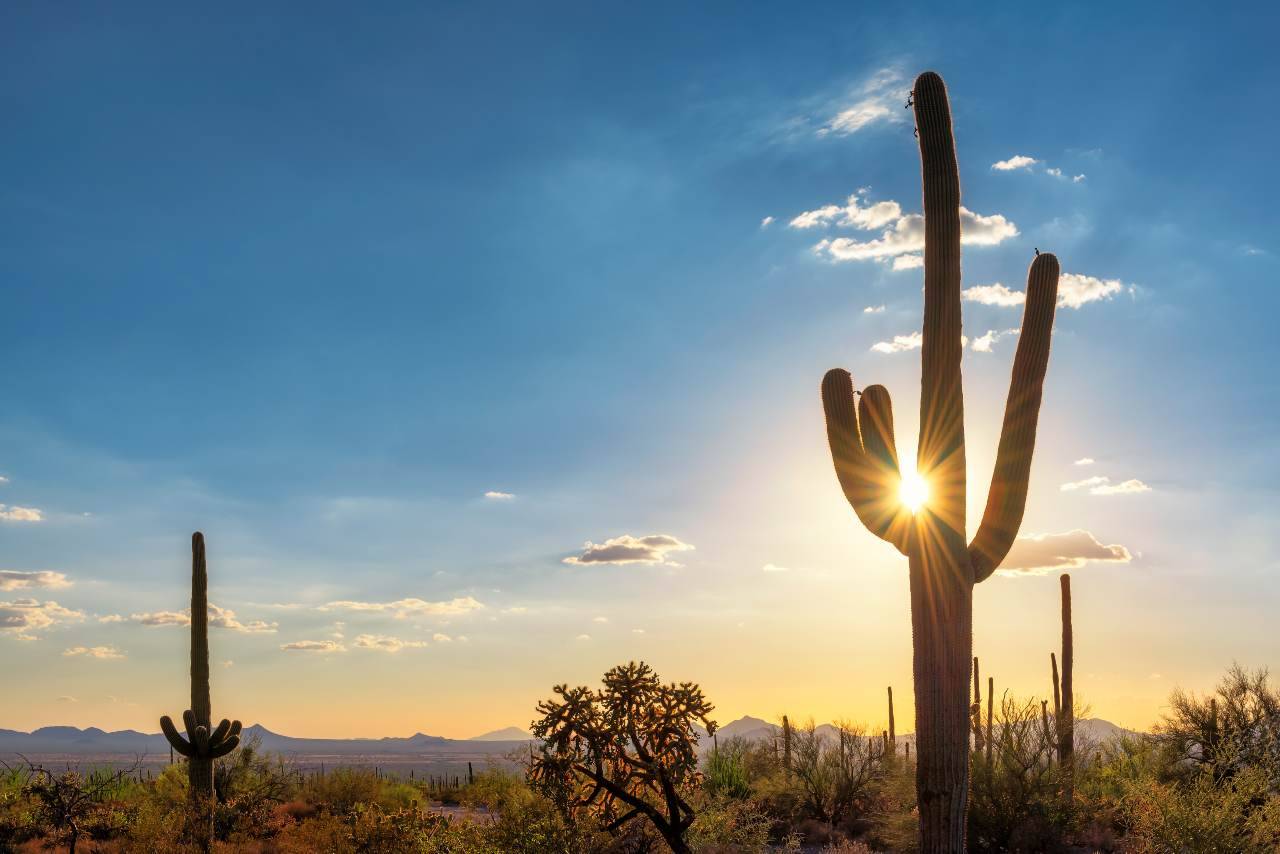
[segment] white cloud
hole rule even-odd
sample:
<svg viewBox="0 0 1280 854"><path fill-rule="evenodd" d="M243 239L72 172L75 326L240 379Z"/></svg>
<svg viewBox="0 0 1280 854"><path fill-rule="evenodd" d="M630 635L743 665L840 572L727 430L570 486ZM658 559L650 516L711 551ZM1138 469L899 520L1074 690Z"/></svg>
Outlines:
<svg viewBox="0 0 1280 854"><path fill-rule="evenodd" d="M1117 484L1109 484L1096 487L1089 491L1094 495L1105 495L1138 494L1151 491L1151 487L1138 479L1130 479Z"/></svg>
<svg viewBox="0 0 1280 854"><path fill-rule="evenodd" d="M1016 328L1001 330L989 330L983 335L972 340L971 345L972 350L978 352L991 352L995 343L1004 338L1012 336L1017 336L1021 331Z"/></svg>
<svg viewBox="0 0 1280 854"><path fill-rule="evenodd" d="M575 565L598 564L630 564L634 563L676 565L667 558L671 553L691 550L695 547L671 535L659 534L640 537L625 535L609 539L599 545L587 540L581 554L564 558L563 563Z"/></svg>
<svg viewBox="0 0 1280 854"><path fill-rule="evenodd" d="M104 624L111 624L124 622L126 619L123 615L117 614L110 614L106 615L102 615L98 617L98 622Z"/></svg>
<svg viewBox="0 0 1280 854"><path fill-rule="evenodd" d="M1086 178L1085 174L1081 173L1076 175L1072 178L1073 183L1079 183L1083 182Z"/></svg>
<svg viewBox="0 0 1280 854"><path fill-rule="evenodd" d="M814 246L814 251L837 262L867 260L886 261L893 258L899 270L922 265L923 259L909 258L899 263L895 260L900 256L913 256L924 250L924 217L920 214L909 214L899 218L877 238L863 241L844 237L824 239ZM999 214L983 216L961 206L960 213L963 245L993 246L1019 234L1016 225Z"/></svg>
<svg viewBox="0 0 1280 854"><path fill-rule="evenodd" d="M1042 575L1055 570L1067 570L1078 569L1090 562L1127 563L1132 560L1132 555L1128 549L1119 544L1103 545L1088 531L1078 529L1059 534L1030 535L1017 538L1008 555L999 568L1000 574L1011 575L1025 574Z"/></svg>
<svg viewBox="0 0 1280 854"><path fill-rule="evenodd" d="M371 649L394 654L404 649L413 648L422 648L427 646L426 641L405 640L390 636L367 634L360 634L355 640L355 646L365 649Z"/></svg>
<svg viewBox="0 0 1280 854"><path fill-rule="evenodd" d="M77 646L65 649L62 656L71 657L81 656L103 660L121 660L125 658L124 654L112 646L97 646L93 647Z"/></svg>
<svg viewBox="0 0 1280 854"><path fill-rule="evenodd" d="M1065 492L1086 490L1093 495L1107 495L1136 494L1151 491L1150 487L1142 481L1135 479L1131 479L1118 483L1112 483L1110 478L1106 476L1095 476L1077 481L1061 484L1060 490Z"/></svg>
<svg viewBox="0 0 1280 854"><path fill-rule="evenodd" d="M1061 169L1057 168L1048 168L1044 171L1051 176L1058 178L1062 178L1063 176Z"/></svg>
<svg viewBox="0 0 1280 854"><path fill-rule="evenodd" d="M1028 169L1041 161L1029 156L1021 155L1016 155L1006 159L992 164L991 169L998 171L1010 171L1022 169Z"/></svg>
<svg viewBox="0 0 1280 854"><path fill-rule="evenodd" d="M1083 457L1074 461L1072 465L1079 466L1086 466L1094 464L1095 460L1090 457Z"/></svg>
<svg viewBox="0 0 1280 854"><path fill-rule="evenodd" d="M327 640L303 640L282 644L280 648L286 651L297 651L327 653L345 652L346 648L339 642Z"/></svg>
<svg viewBox="0 0 1280 854"><path fill-rule="evenodd" d="M894 257L892 264L892 270L899 271L923 268L924 264L924 259L922 255L918 254L907 254Z"/></svg>
<svg viewBox="0 0 1280 854"><path fill-rule="evenodd" d="M132 614L129 619L146 626L166 626L170 625L181 626L190 626L190 615L185 611L180 612L166 611L157 611Z"/></svg>
<svg viewBox="0 0 1280 854"><path fill-rule="evenodd" d="M1078 308L1087 303L1111 298L1122 291L1125 287L1122 282L1116 279L1105 280L1078 274L1064 273L1060 276L1058 302L1059 307Z"/></svg>
<svg viewBox="0 0 1280 854"><path fill-rule="evenodd" d="M871 314L882 313L886 310L886 306L882 304L878 306L868 306L863 309L863 314Z"/></svg>
<svg viewBox="0 0 1280 854"><path fill-rule="evenodd" d="M641 628L634 628L631 630L633 634L645 634L645 629Z"/></svg>
<svg viewBox="0 0 1280 854"><path fill-rule="evenodd" d="M771 563L767 563L762 567L762 571L766 573L781 573L790 572L789 568L776 565Z"/></svg>
<svg viewBox="0 0 1280 854"><path fill-rule="evenodd" d="M760 228L763 229L768 228L776 219L772 216L766 216L761 220L760 224Z"/></svg>
<svg viewBox="0 0 1280 854"><path fill-rule="evenodd" d="M511 493L491 490L484 493L484 497L489 500L496 501L510 501L515 499L515 494Z"/></svg>
<svg viewBox="0 0 1280 854"><path fill-rule="evenodd" d="M43 602L30 598L23 598L12 601L0 601L0 631L5 631L14 635L21 640L35 640L34 632L44 630L66 622L83 620L84 616L83 612L66 608L51 600Z"/></svg>
<svg viewBox="0 0 1280 854"><path fill-rule="evenodd" d="M987 305L1006 307L1022 305L1025 301L1025 294L1020 291L1015 291L998 282L990 285L978 285L966 288L962 292L962 299Z"/></svg>
<svg viewBox="0 0 1280 854"><path fill-rule="evenodd" d="M8 521L31 522L35 522L44 521L43 513L40 509L0 504L0 520Z"/></svg>
<svg viewBox="0 0 1280 854"><path fill-rule="evenodd" d="M875 352L884 353L897 353L920 348L922 344L922 333L917 331L906 335L896 335L892 341L875 343L870 349Z"/></svg>
<svg viewBox="0 0 1280 854"><path fill-rule="evenodd" d="M513 606L501 610L501 613L511 615L522 615L529 612L529 608L525 606Z"/></svg>
<svg viewBox="0 0 1280 854"><path fill-rule="evenodd" d="M0 485L9 483L9 478L5 476L1 475L0 476Z"/></svg>
<svg viewBox="0 0 1280 854"><path fill-rule="evenodd" d="M212 603L208 603L208 624L212 627L226 629L243 633L275 633L278 628L278 623L253 620L246 623L240 621L233 610L222 608ZM190 608L180 611L163 611L136 613L128 617L131 621L147 626L190 626ZM108 615L108 617L100 618L99 622L117 622L123 619L117 615Z"/></svg>
<svg viewBox="0 0 1280 854"><path fill-rule="evenodd" d="M846 206L829 205L813 210L803 212L792 219L787 226L794 229L805 229L832 225L860 230L873 230L882 228L903 218L900 205L894 201L883 201L864 206L862 200L865 190L849 195Z"/></svg>
<svg viewBox="0 0 1280 854"><path fill-rule="evenodd" d="M443 633L438 632L433 634L433 640L438 643L449 643L453 641L452 637ZM459 639L465 641L465 637Z"/></svg>
<svg viewBox="0 0 1280 854"><path fill-rule="evenodd" d="M61 589L71 585L64 573L46 570L36 571L0 570L0 591L8 591L21 589L42 588Z"/></svg>
<svg viewBox="0 0 1280 854"><path fill-rule="evenodd" d="M431 602L416 598L408 598L385 603L365 602L345 600L330 602L317 609L321 611L338 610L347 610L359 612L382 612L393 613L396 618L401 619L414 616L450 616L461 615L486 608L483 604L470 596L444 601Z"/></svg>
<svg viewBox="0 0 1280 854"><path fill-rule="evenodd" d="M1118 279L1104 279L1072 273L1062 273L1059 280L1057 307L1077 309L1088 303L1110 299L1127 287ZM989 285L978 285L962 290L962 299L988 305L1010 307L1022 305L1025 301L1025 292L1012 290L999 283Z"/></svg>

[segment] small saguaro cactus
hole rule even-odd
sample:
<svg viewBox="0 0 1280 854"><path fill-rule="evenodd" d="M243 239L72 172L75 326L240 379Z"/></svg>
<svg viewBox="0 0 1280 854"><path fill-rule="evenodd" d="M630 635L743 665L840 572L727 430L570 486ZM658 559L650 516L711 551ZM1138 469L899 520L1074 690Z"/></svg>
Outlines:
<svg viewBox="0 0 1280 854"><path fill-rule="evenodd" d="M961 325L961 194L947 90L941 76L928 71L916 78L912 97L922 163L924 222L924 305L921 388L917 471L929 486L930 498L913 513L899 498L901 484L889 393L880 385L867 386L855 407L852 379L846 369L829 370L821 384L827 431L838 480L854 511L867 528L908 556L913 637L917 751L917 790L923 852L952 852L965 850L971 716L968 695L971 660L973 586L993 574L1012 545L1022 521L1057 297L1059 266L1054 254L1039 253L1030 264L1024 312L995 468L982 522L972 542L966 542L966 465L961 365L964 343Z"/></svg>
<svg viewBox="0 0 1280 854"><path fill-rule="evenodd" d="M211 712L208 639L207 572L203 534L197 532L192 535L192 586L190 623L191 631L190 668L191 708L183 713L187 738L179 734L169 716L160 718L160 725L170 745L187 760L193 812L193 833L205 850L212 843L213 797L213 763L215 759L227 755L238 746L242 727L240 721L223 720L216 728L211 728Z"/></svg>

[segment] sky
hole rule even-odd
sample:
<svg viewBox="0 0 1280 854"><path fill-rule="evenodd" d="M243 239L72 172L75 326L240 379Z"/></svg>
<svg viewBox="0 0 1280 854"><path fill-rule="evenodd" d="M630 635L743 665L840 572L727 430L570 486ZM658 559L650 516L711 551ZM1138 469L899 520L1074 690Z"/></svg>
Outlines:
<svg viewBox="0 0 1280 854"><path fill-rule="evenodd" d="M915 447L921 308L919 157L905 100L915 73L938 70L950 88L965 208L964 311L970 525L985 502L1030 260L1037 249L1058 254L1064 275L1023 535L1005 569L975 589L975 653L999 690L1046 697L1058 631L1058 573L1074 578L1076 691L1097 716L1135 728L1157 721L1173 686L1206 691L1231 663L1280 667L1279 396L1275 379L1280 266L1276 91L1275 8L991 4L977 18L950 5L532 4L350 4L66 7L18 2L0 11L0 355L0 726L24 730L50 724L146 729L186 708L190 532L208 537L215 712L296 736L469 735L528 722L555 683L592 684L612 665L643 658L667 679L701 683L723 723L745 714L885 723L884 686L895 686L900 730L911 720L911 637L905 560L859 525L833 477L817 390L824 370L838 365L894 394L900 450Z"/></svg>

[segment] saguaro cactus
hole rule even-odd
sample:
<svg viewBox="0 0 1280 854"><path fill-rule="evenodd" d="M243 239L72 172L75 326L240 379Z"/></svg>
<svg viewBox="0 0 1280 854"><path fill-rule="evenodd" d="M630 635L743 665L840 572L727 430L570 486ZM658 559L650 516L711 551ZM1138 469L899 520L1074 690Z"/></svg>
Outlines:
<svg viewBox="0 0 1280 854"><path fill-rule="evenodd" d="M1008 553L1022 520L1057 296L1059 265L1053 254L1039 254L1030 266L1023 319L993 478L980 528L971 543L966 542L966 475L962 378L960 186L947 89L940 76L928 71L915 80L913 98L922 164L925 246L925 280L918 472L929 484L931 498L913 514L899 499L900 477L889 393L880 385L867 386L855 408L852 378L843 368L827 372L822 387L828 437L839 483L861 522L908 557L913 635L917 749L917 788L923 852L962 851L965 846L970 722L968 696L972 643L972 593L974 584L989 577Z"/></svg>
<svg viewBox="0 0 1280 854"><path fill-rule="evenodd" d="M887 686L888 706L888 728L887 733L891 756L896 756L896 738L895 721L892 686Z"/></svg>
<svg viewBox="0 0 1280 854"><path fill-rule="evenodd" d="M203 534L197 532L192 535L191 655L191 708L182 713L187 737L180 736L169 716L159 719L162 730L173 749L187 758L193 814L193 834L206 851L212 843L213 822L213 760L228 754L239 745L241 721L222 720L216 729L211 727L211 712L208 642L207 571Z"/></svg>
<svg viewBox="0 0 1280 854"><path fill-rule="evenodd" d="M1073 799L1074 742L1073 649L1072 614L1070 576L1064 573L1060 576L1062 633L1061 706L1057 723L1059 763L1064 776L1064 795L1068 803Z"/></svg>

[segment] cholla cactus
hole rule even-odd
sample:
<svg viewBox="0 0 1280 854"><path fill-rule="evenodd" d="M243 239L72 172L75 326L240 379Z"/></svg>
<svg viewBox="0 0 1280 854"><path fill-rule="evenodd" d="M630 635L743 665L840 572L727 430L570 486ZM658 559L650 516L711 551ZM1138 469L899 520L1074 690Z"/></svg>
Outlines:
<svg viewBox="0 0 1280 854"><path fill-rule="evenodd" d="M228 754L239 745L242 722L223 719L216 729L211 727L211 712L208 643L207 572L203 534L197 532L192 535L191 653L191 708L182 713L187 737L180 736L169 716L160 718L161 727L172 748L188 759L188 771L193 808L193 833L206 851L212 842L213 796L213 760Z"/></svg>
<svg viewBox="0 0 1280 854"><path fill-rule="evenodd" d="M939 74L927 71L915 80L913 99L922 162L925 244L925 280L918 472L929 484L931 498L913 514L899 499L901 481L888 391L878 384L865 388L855 409L852 379L843 368L829 371L821 384L828 436L839 483L861 522L909 558L916 708L917 788L923 852L964 851L968 789L970 716L968 689L971 662L973 585L989 577L1009 552L1023 515L1057 296L1059 265L1053 254L1038 254L1030 266L1025 308L995 469L981 526L971 543L966 542L966 474L962 377L960 186L947 90Z"/></svg>

